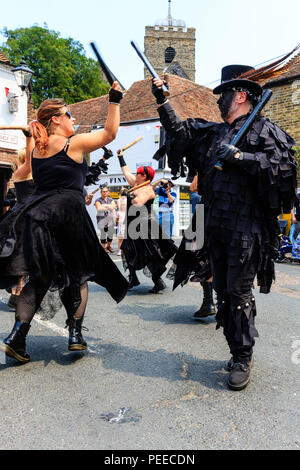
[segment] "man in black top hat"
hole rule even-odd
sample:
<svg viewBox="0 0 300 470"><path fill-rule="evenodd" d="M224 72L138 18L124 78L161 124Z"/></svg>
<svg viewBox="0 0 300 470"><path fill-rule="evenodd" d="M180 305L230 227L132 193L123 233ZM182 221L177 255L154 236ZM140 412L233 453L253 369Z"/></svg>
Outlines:
<svg viewBox="0 0 300 470"><path fill-rule="evenodd" d="M229 144L262 96L262 87L257 83L239 76L253 69L248 66L232 65L222 69L222 83L212 91L219 96L218 103L224 123L207 122L202 119L189 119L182 121L177 117L171 105L161 91L162 80L154 79L152 90L159 106L158 110L161 122L166 131L166 152L168 156L168 164L174 176L179 174L183 157L189 169L189 178L198 173L198 190L205 208L205 240L207 245L213 277L213 286L218 298L217 329L222 326L232 356L227 366L229 371L228 385L233 390L240 390L248 386L253 362L253 347L258 333L255 327L256 309L252 289L256 275L261 292L268 293L274 278L274 262L278 246L278 225L277 216L282 212L289 212L294 204L296 179L296 167L292 149L293 139L273 123L261 116L257 116L248 131L241 140L237 148ZM224 169L220 172L215 166L221 159Z"/></svg>

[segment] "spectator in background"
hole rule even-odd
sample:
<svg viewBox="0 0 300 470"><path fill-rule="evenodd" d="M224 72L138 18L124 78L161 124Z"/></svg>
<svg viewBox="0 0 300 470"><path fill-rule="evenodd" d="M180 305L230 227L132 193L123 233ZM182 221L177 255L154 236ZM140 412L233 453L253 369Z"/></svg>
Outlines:
<svg viewBox="0 0 300 470"><path fill-rule="evenodd" d="M100 232L100 239L102 247L108 252L115 253L111 246L113 238L114 231L115 217L115 213L116 207L114 202L110 196L109 198L109 190L105 185L101 190L101 195L95 202L95 207L97 211L97 225Z"/></svg>
<svg viewBox="0 0 300 470"><path fill-rule="evenodd" d="M293 236L295 240L300 232L300 191L298 190L296 197L295 205L291 212L292 216L292 222L295 226L295 229L293 235Z"/></svg>
<svg viewBox="0 0 300 470"><path fill-rule="evenodd" d="M198 176L196 175L193 180L190 186L190 200L192 216L195 213L197 204L200 204L201 202L201 197L198 193Z"/></svg>
<svg viewBox="0 0 300 470"><path fill-rule="evenodd" d="M175 186L170 179L165 179L163 178L153 183L153 188L159 198L158 213L159 222L164 231L168 236L170 238L172 238L173 229L174 221L174 215L173 210L174 204L176 197L176 193L170 189Z"/></svg>
<svg viewBox="0 0 300 470"><path fill-rule="evenodd" d="M125 232L125 220L126 216L127 200L127 192L126 188L121 188L119 200L118 198L117 203L117 207L118 211L117 220L117 225L118 247L118 256L121 256L121 245L123 241Z"/></svg>

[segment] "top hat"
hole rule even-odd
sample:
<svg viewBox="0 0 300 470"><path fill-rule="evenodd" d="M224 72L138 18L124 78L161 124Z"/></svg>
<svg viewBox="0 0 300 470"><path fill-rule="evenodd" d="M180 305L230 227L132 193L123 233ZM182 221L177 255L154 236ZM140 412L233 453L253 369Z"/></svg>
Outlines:
<svg viewBox="0 0 300 470"><path fill-rule="evenodd" d="M263 91L262 87L257 83L248 79L238 78L241 75L251 70L255 70L253 67L245 65L229 65L222 68L221 75L221 84L212 90L214 94L220 94L224 91L228 89L236 88L240 87L248 90L256 95L260 96Z"/></svg>

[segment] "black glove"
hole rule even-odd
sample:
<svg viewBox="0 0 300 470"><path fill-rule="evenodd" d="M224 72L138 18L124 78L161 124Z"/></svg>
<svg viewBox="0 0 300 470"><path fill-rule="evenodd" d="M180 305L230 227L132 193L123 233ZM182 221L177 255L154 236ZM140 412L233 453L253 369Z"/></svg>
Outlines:
<svg viewBox="0 0 300 470"><path fill-rule="evenodd" d="M113 156L113 152L109 149L104 146L104 147L101 148L105 151L104 152L103 158L106 160L112 157Z"/></svg>
<svg viewBox="0 0 300 470"><path fill-rule="evenodd" d="M235 163L238 162L239 158L234 157L237 153L241 154L240 150L232 145L228 144L225 144L223 145L217 149L216 153L220 161L225 162L231 163Z"/></svg>
<svg viewBox="0 0 300 470"><path fill-rule="evenodd" d="M108 165L104 160L100 160L98 163L103 173L107 174L108 169Z"/></svg>
<svg viewBox="0 0 300 470"><path fill-rule="evenodd" d="M120 91L116 90L112 88L109 91L109 103L119 104L121 100L123 97L123 93Z"/></svg>
<svg viewBox="0 0 300 470"><path fill-rule="evenodd" d="M242 152L237 148L231 145L227 144L220 146L216 153L218 157L221 162L225 162L237 165L252 174L256 174L257 168L259 163L257 159L255 154L253 154L246 152ZM238 158L234 157L238 152L239 154Z"/></svg>
<svg viewBox="0 0 300 470"><path fill-rule="evenodd" d="M124 159L123 155L119 155L119 150L118 150L117 154L119 161L121 169L122 167L127 166L127 165Z"/></svg>
<svg viewBox="0 0 300 470"><path fill-rule="evenodd" d="M163 89L158 88L153 82L153 78L152 80L152 87L151 89L152 93L156 98L157 104L163 104L166 100L167 102L167 98L164 94L162 90ZM165 82L165 85L168 89L168 86Z"/></svg>
<svg viewBox="0 0 300 470"><path fill-rule="evenodd" d="M88 170L85 181L85 186L90 186L88 185L96 184L100 177L101 173L103 173L107 174L108 166L101 158L97 163L92 163L92 165L88 167Z"/></svg>

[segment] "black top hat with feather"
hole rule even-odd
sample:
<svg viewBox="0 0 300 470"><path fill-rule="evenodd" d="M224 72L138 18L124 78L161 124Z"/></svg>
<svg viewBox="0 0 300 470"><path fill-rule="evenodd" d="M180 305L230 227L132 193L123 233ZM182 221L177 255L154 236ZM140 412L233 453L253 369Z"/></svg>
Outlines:
<svg viewBox="0 0 300 470"><path fill-rule="evenodd" d="M237 89L241 88L247 90L257 96L262 95L262 87L259 83L265 82L289 69L292 61L286 62L286 60L300 48L300 43L293 50L279 59L263 67L256 69L253 67L245 65L229 65L222 68L221 77L221 84L212 90L214 94L219 94L228 89Z"/></svg>

